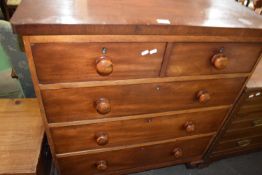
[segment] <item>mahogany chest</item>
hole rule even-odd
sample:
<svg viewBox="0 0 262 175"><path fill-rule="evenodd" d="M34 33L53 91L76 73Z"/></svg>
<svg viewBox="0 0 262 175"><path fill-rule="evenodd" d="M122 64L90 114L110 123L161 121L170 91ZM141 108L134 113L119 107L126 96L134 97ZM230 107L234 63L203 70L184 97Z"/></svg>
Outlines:
<svg viewBox="0 0 262 175"><path fill-rule="evenodd" d="M262 48L262 34L261 17L232 1L202 0L195 1L187 0L180 1L168 0L116 0L112 1L102 0L97 1L89 0L69 0L65 1L55 0L48 2L44 0L23 0L12 19L13 28L15 32L22 36L37 96L40 103L46 130L54 159L61 175L123 174L182 163L195 164L203 162L210 145L220 129L227 119L232 107L238 98L259 59Z"/></svg>
<svg viewBox="0 0 262 175"><path fill-rule="evenodd" d="M221 135L218 139L210 155L210 160L215 160L221 158L253 151L257 151L262 149L262 77L261 79L262 71L262 61L260 61L254 72L248 82L245 89L237 103L236 103L232 112L230 115L230 121L221 131Z"/></svg>

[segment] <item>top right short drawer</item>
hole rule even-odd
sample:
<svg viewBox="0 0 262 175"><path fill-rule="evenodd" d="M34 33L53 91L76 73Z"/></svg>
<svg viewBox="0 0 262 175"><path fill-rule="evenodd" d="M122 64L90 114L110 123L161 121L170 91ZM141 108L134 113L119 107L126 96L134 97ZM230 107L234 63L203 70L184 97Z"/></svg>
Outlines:
<svg viewBox="0 0 262 175"><path fill-rule="evenodd" d="M222 74L239 73L246 73L250 72L255 64L261 53L262 49L262 44L244 43L234 44L236 43L174 43L171 52L168 66L166 72L166 76L179 76L202 75Z"/></svg>

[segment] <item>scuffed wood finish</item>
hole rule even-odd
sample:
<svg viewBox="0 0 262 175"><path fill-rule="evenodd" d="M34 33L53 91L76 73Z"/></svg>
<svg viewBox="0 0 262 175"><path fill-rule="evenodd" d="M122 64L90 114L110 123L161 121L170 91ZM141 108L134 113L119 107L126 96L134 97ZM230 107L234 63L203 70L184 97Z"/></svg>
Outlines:
<svg viewBox="0 0 262 175"><path fill-rule="evenodd" d="M139 114L178 110L192 108L213 106L220 105L228 105L233 103L242 85L245 81L245 78L238 78L234 79L223 79L219 80L178 82L166 83L159 83L132 85L128 85L104 87L84 88L65 89L53 90L45 90L41 92L47 116L49 122L60 122L82 120L98 118L105 118ZM107 99L110 101L111 111L108 113L103 115L97 112L95 102L102 97ZM206 103L199 103L197 97L197 93L202 90L206 90L211 95L212 99Z"/></svg>
<svg viewBox="0 0 262 175"><path fill-rule="evenodd" d="M215 35L240 36L240 37L247 36L257 37L262 35L261 26L261 16L255 14L233 1L223 0L200 0L196 1L188 0L179 1L169 0L146 0L142 1L138 0L118 0L110 1L110 3L106 0L92 1L94 0L81 0L53 1L47 4L45 0L23 0L21 4L18 8L11 21L16 32L23 35L28 35L65 34L69 35L80 34L118 34L139 34L154 35L158 34L165 35L169 34L174 35L207 35L211 36Z"/></svg>
<svg viewBox="0 0 262 175"><path fill-rule="evenodd" d="M82 175L97 174L118 174L118 170L119 171L123 170L128 171L128 169L150 166L151 165L158 166L157 164L172 162L173 164L186 162L186 161L195 159L203 154L211 138L210 136L205 137L187 140L171 142L169 143L134 148L118 150L107 152L103 152L95 154L80 155L76 156L64 157L58 158L59 163L61 167L61 172L65 175L84 174ZM107 169L103 171L96 170L96 163L102 160L107 162ZM173 149L179 148L183 151L183 155L180 158L176 158L173 154Z"/></svg>
<svg viewBox="0 0 262 175"><path fill-rule="evenodd" d="M50 44L34 44L32 47L32 51L39 81L41 83L49 83L72 82L95 80L105 80L126 79L139 78L158 77L160 72L161 66L166 44L164 43L57 43L53 44L49 43ZM99 61L104 58L112 60L112 72L107 75L103 75L98 72L97 68L102 69L104 65L99 65ZM104 47L106 53L101 53Z"/></svg>
<svg viewBox="0 0 262 175"><path fill-rule="evenodd" d="M240 44L234 43L174 43L166 73L167 76L177 76L200 75L218 74L239 73L245 73L250 72L256 63L258 58L261 53L262 49L262 44L248 44L244 43ZM217 69L212 61L212 57L218 54L223 54L228 58L228 62L224 69Z"/></svg>
<svg viewBox="0 0 262 175"><path fill-rule="evenodd" d="M0 99L0 121L1 125L0 130L0 155L1 159L0 164L0 174L9 174L16 175L20 174L27 175L37 175L37 170L44 133L44 129L41 117L39 106L36 99Z"/></svg>
<svg viewBox="0 0 262 175"><path fill-rule="evenodd" d="M63 127L56 127L51 129L52 136L55 141L55 146L58 153L71 152L84 150L127 145L168 139L182 137L207 133L216 132L224 118L228 109L217 110L191 113L175 115L163 116L141 119L127 120L111 122L97 123L86 125L82 125ZM96 135L100 133L105 133L108 138L108 142L103 145L97 144ZM194 127L193 131L188 127Z"/></svg>

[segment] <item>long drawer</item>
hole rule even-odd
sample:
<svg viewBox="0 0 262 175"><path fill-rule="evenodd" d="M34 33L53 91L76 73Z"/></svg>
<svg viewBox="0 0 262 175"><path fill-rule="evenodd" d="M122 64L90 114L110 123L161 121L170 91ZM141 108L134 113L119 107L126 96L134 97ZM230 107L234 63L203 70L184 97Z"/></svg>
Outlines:
<svg viewBox="0 0 262 175"><path fill-rule="evenodd" d="M229 105L233 103L245 80L245 78L235 78L233 79L220 79L179 82L155 83L111 86L82 88L46 90L41 91L46 114L49 122L60 122L80 120L115 117L122 116L151 113L185 109L203 107L222 105Z"/></svg>
<svg viewBox="0 0 262 175"><path fill-rule="evenodd" d="M233 73L246 73L250 72L255 64L257 59L260 55L262 49L260 44L249 44L241 43L243 44L231 43L175 43L172 50L171 54L170 59L166 73L167 76L177 76L200 75L220 74Z"/></svg>
<svg viewBox="0 0 262 175"><path fill-rule="evenodd" d="M34 44L32 47L32 51L38 78L40 83L50 83L73 82L79 81L100 80L125 79L147 77L158 77L159 75L165 50L166 43L50 43L46 44Z"/></svg>
<svg viewBox="0 0 262 175"><path fill-rule="evenodd" d="M220 142L214 152L214 153L221 152L228 150L237 149L245 149L249 147L251 147L257 145L262 145L262 135L258 135L258 136L249 137L247 138L237 139L229 141L224 142Z"/></svg>
<svg viewBox="0 0 262 175"><path fill-rule="evenodd" d="M114 172L135 168L144 168L147 166L161 164L169 162L179 163L183 163L189 160L194 160L197 156L199 161L209 143L211 136L206 136L204 137L187 140L176 141L167 143L159 144L148 146L144 146L132 148L117 150L112 150L108 152L104 152L82 155L63 157L59 157L58 160L61 170L62 175L72 175L79 174L83 175L106 174L117 174Z"/></svg>
<svg viewBox="0 0 262 175"><path fill-rule="evenodd" d="M229 131L238 129L242 129L256 127L262 127L262 117L258 118L257 120L257 118L248 120L238 121L234 121L230 126Z"/></svg>
<svg viewBox="0 0 262 175"><path fill-rule="evenodd" d="M156 141L201 134L216 132L224 118L228 109L220 109L216 110L182 114L153 117L149 117L137 119L115 121L111 122L102 122L83 125L59 127L51 128L51 132L54 142L55 148L57 153L80 151L88 149L97 149L117 146L121 146Z"/></svg>
<svg viewBox="0 0 262 175"><path fill-rule="evenodd" d="M257 126L259 127L251 127L242 129L228 130L226 132L222 138L222 140L232 140L238 138L243 138L252 136L257 135L261 133L262 133L262 126Z"/></svg>

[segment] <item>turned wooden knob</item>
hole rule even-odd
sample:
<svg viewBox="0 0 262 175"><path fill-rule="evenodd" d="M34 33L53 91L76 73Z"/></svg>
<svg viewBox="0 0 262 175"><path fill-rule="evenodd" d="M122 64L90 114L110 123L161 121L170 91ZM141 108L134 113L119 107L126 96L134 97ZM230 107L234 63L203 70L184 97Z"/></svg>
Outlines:
<svg viewBox="0 0 262 175"><path fill-rule="evenodd" d="M183 152L181 148L176 148L173 150L173 154L175 158L181 158L183 156Z"/></svg>
<svg viewBox="0 0 262 175"><path fill-rule="evenodd" d="M97 170L102 171L106 170L107 168L107 162L103 160L99 161L96 163L96 166Z"/></svg>
<svg viewBox="0 0 262 175"><path fill-rule="evenodd" d="M111 110L111 106L109 100L105 98L101 98L97 100L96 103L96 109L98 113L102 114L106 114L110 112Z"/></svg>
<svg viewBox="0 0 262 175"><path fill-rule="evenodd" d="M211 61L213 65L216 69L221 69L219 70L224 69L227 67L227 66L229 62L229 60L224 54L220 53L221 54L217 54L212 57Z"/></svg>
<svg viewBox="0 0 262 175"><path fill-rule="evenodd" d="M206 91L202 90L197 93L197 98L200 103L204 103L208 102L211 98L210 94Z"/></svg>
<svg viewBox="0 0 262 175"><path fill-rule="evenodd" d="M103 132L98 132L100 133L96 133L95 138L96 141L98 145L102 146L107 144L109 140L108 135L107 133Z"/></svg>
<svg viewBox="0 0 262 175"><path fill-rule="evenodd" d="M195 131L195 124L191 121L187 121L189 122L186 122L184 126L186 130L186 132L191 133Z"/></svg>
<svg viewBox="0 0 262 175"><path fill-rule="evenodd" d="M112 61L104 56L102 57L97 61L96 65L96 69L99 74L103 76L105 76L110 75L113 71L113 65Z"/></svg>

